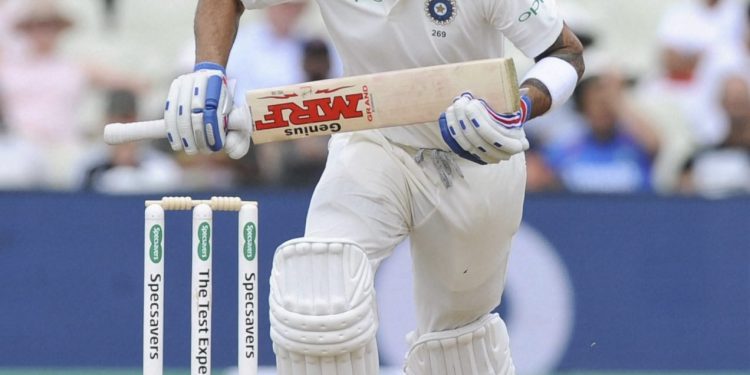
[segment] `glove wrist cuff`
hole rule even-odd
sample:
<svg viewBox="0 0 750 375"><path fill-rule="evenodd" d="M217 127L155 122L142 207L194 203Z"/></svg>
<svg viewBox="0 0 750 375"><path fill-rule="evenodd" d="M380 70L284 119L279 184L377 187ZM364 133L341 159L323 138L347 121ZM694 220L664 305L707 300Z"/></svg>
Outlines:
<svg viewBox="0 0 750 375"><path fill-rule="evenodd" d="M532 111L532 104L533 104L530 98L526 95L522 95L521 98L521 104L520 102L522 116L523 120L524 123L531 119Z"/></svg>
<svg viewBox="0 0 750 375"><path fill-rule="evenodd" d="M200 62L195 65L194 70L194 71L205 70L218 70L222 72L222 74L225 74L225 67L217 63L205 61L206 62Z"/></svg>

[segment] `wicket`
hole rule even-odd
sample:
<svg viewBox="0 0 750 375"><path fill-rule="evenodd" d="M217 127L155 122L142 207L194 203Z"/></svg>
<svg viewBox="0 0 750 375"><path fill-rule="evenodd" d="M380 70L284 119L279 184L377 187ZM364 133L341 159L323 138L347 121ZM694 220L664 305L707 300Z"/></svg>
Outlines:
<svg viewBox="0 0 750 375"><path fill-rule="evenodd" d="M143 368L143 375L163 375L164 305L164 267L165 211L178 210L192 210L193 218L192 222L191 329L191 374L211 374L211 333L212 289L212 223L213 211L238 211L238 369L240 374L256 375L258 370L257 361L257 286L258 210L256 202L243 201L236 197L213 197L209 200L194 200L188 197L164 197L159 201L145 201L144 272Z"/></svg>

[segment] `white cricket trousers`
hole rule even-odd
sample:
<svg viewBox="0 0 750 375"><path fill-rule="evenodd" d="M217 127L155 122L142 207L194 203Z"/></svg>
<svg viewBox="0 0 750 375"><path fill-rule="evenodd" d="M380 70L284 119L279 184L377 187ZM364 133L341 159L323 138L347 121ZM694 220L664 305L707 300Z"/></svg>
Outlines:
<svg viewBox="0 0 750 375"><path fill-rule="evenodd" d="M459 328L484 316L499 304L504 285L512 236L517 231L521 220L526 176L524 155L520 154L498 164L481 166L445 152L423 151L390 143L377 131L335 135L331 140L326 168L316 188L310 204L306 225L306 237L347 239L355 241L364 248L375 272L380 264L406 236L410 236L414 278L414 294L418 326L415 333L421 334Z"/></svg>

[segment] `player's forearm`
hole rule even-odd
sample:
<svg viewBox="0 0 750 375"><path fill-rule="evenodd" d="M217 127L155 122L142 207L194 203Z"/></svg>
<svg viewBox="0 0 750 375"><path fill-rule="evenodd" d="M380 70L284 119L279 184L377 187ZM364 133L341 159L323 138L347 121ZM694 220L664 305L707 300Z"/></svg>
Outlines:
<svg viewBox="0 0 750 375"><path fill-rule="evenodd" d="M557 58L569 64L575 71L578 81L582 77L585 67L583 57L583 46L573 32L565 25L558 39L544 52L535 58L537 62L549 57ZM549 111L553 104L553 96L546 84L539 79L533 78L522 81L521 89L527 89L527 94L532 102L532 112L531 117L537 117ZM564 79L564 77L556 77L559 79Z"/></svg>
<svg viewBox="0 0 750 375"><path fill-rule="evenodd" d="M548 112L552 104L552 100L550 92L542 82L536 79L530 79L524 81L521 86L522 91L531 99L532 105L532 109L530 119L540 116Z"/></svg>
<svg viewBox="0 0 750 375"><path fill-rule="evenodd" d="M238 27L240 17L245 9L240 0L200 0L198 4L195 19L196 53L196 63L201 62L213 62L226 66L231 48L235 38Z"/></svg>

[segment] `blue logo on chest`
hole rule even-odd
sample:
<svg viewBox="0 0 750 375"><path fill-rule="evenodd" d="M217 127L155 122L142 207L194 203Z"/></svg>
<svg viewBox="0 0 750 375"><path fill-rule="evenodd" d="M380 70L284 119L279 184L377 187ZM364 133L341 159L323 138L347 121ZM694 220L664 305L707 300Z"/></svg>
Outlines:
<svg viewBox="0 0 750 375"><path fill-rule="evenodd" d="M445 25L453 21L457 11L456 0L425 0L425 11L434 23L441 25Z"/></svg>

